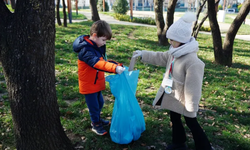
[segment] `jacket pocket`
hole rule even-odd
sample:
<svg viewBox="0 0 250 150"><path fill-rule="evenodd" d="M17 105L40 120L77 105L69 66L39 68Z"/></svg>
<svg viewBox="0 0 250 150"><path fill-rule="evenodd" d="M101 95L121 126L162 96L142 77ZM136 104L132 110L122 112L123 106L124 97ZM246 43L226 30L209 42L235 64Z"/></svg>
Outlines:
<svg viewBox="0 0 250 150"><path fill-rule="evenodd" d="M184 93L183 92L184 87L184 83L183 83L179 81L174 78L173 77L173 82L172 91L170 95L171 96L178 100L179 101L181 101L183 98Z"/></svg>

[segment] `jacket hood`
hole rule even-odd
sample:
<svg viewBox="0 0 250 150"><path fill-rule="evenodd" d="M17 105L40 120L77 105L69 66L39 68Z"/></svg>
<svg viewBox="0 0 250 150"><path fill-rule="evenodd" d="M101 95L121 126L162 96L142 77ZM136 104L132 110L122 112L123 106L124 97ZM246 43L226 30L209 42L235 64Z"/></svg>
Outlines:
<svg viewBox="0 0 250 150"><path fill-rule="evenodd" d="M97 47L97 45L95 43L90 40L89 39L90 36L88 35L80 35L82 36L77 37L73 43L73 50L78 53L82 50L81 49L87 46Z"/></svg>

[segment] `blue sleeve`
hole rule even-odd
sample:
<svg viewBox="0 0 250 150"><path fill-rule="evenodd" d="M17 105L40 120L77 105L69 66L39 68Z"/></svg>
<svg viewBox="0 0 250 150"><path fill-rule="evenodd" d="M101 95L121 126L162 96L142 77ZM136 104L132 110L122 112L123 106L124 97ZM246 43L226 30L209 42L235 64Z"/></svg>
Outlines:
<svg viewBox="0 0 250 150"><path fill-rule="evenodd" d="M83 61L89 65L89 66L94 67L94 65L101 59L97 56L96 56L95 52L92 50L91 49L93 48L87 47L88 48L85 47L83 48L82 48L78 55L79 60Z"/></svg>

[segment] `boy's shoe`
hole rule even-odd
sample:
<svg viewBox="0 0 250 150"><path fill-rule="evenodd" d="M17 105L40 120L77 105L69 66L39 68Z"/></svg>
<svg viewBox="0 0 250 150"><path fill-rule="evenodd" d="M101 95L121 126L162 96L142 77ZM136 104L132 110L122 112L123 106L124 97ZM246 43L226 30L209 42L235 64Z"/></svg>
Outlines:
<svg viewBox="0 0 250 150"><path fill-rule="evenodd" d="M182 143L184 144L171 144L166 147L166 150L188 150L188 148L186 144L187 143Z"/></svg>
<svg viewBox="0 0 250 150"><path fill-rule="evenodd" d="M92 127L92 131L96 133L98 135L103 135L107 134L107 132L104 128L103 130L103 125L101 123L97 124L92 124L91 122Z"/></svg>
<svg viewBox="0 0 250 150"><path fill-rule="evenodd" d="M103 126L107 126L110 125L110 121L102 119L103 118L100 118L100 122L101 122Z"/></svg>
<svg viewBox="0 0 250 150"><path fill-rule="evenodd" d="M102 119L103 118L100 118L100 122L103 126L107 126L111 124L110 121ZM91 123L91 127L93 127L93 123Z"/></svg>

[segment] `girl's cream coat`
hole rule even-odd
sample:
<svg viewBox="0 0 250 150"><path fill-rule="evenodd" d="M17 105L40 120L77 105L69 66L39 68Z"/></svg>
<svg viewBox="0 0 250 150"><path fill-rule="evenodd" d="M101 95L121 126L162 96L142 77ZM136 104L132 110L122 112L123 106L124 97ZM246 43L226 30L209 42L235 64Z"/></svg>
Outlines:
<svg viewBox="0 0 250 150"><path fill-rule="evenodd" d="M173 80L172 93L167 95L164 91L164 87L161 85L153 102L153 106L155 106L162 96L161 108L170 110L181 114L188 117L196 117L199 106L199 102L201 97L203 77L205 64L197 57L197 53L196 52L190 53L175 59L173 70ZM167 52L160 52L142 51L142 61L146 63L166 67L166 71L165 75L168 75L169 70L172 59L174 57Z"/></svg>

